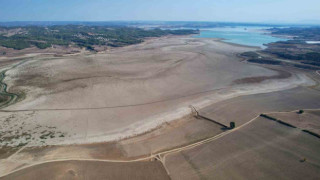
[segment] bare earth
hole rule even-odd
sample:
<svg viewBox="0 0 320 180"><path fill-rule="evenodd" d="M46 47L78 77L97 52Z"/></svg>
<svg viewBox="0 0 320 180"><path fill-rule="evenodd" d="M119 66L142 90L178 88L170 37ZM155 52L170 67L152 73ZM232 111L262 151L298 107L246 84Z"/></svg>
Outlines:
<svg viewBox="0 0 320 180"><path fill-rule="evenodd" d="M156 161L152 162L146 162L124 163L113 163L99 162L69 161L67 162L59 162L47 163L39 166L35 166L24 170L14 174L1 179L15 179L19 180L32 179L36 179L57 180L55 179L64 180L75 179L79 180L96 179L104 179L127 180L131 179L136 180L147 180L151 179L160 180L169 180L170 178L162 167L161 163Z"/></svg>
<svg viewBox="0 0 320 180"><path fill-rule="evenodd" d="M33 54L17 58L0 59L0 67L4 69L15 63L25 60L22 64L6 72L5 82L9 88L8 92L21 93L26 96L15 104L0 110L1 138L5 140L0 142L0 177L14 171L2 179L33 179L41 177L56 179L169 179L306 179L319 178L320 156L320 140L298 129L294 129L262 118L252 119L262 113L275 113L282 111L293 111L299 109L320 109L319 82L320 76L295 69L284 68L277 66L259 66L241 61L235 54L256 49L253 48L229 44L213 39L197 39L186 37L165 37L148 40L144 43L95 54L82 53L57 57L49 54ZM227 125L234 120L236 127L245 126L234 131L227 131L221 126L203 119L197 119L190 115L191 111L190 104L199 110L200 114ZM188 148L158 156L155 160L153 155L167 150L178 149L216 136L212 141ZM312 114L313 126L320 126Z"/></svg>
<svg viewBox="0 0 320 180"><path fill-rule="evenodd" d="M200 110L200 113L217 121L223 124L229 125L229 122L232 121L236 122L237 127L238 126L246 122L256 116L262 113L267 112L271 112L292 111L302 109L316 109L320 107L320 95L318 90L310 88L302 87L298 87L288 90L275 92L244 96L239 97L220 102L207 107Z"/></svg>
<svg viewBox="0 0 320 180"><path fill-rule="evenodd" d="M167 156L166 159L166 164L172 179L244 179L286 179L290 180L297 179L320 179L320 157L320 142L318 138L309 135L299 130L285 126L273 121L267 120L259 117L256 121L234 133L232 133L208 144Z"/></svg>
<svg viewBox="0 0 320 180"><path fill-rule="evenodd" d="M320 111L318 110L303 110L305 111L301 114L298 113L298 111L291 112L287 112L271 113L267 115L271 115L270 116L290 124L301 129L306 130L313 132L317 134L320 134Z"/></svg>
<svg viewBox="0 0 320 180"><path fill-rule="evenodd" d="M33 145L82 143L110 141L128 137L148 131L162 124L182 117L190 113L189 105L193 105L199 108L230 97L246 94L273 91L287 88L301 84L313 83L302 74L296 74L286 79L274 82L271 80L259 85L254 84L245 86L232 83L236 80L256 76L275 76L278 72L264 68L239 62L233 54L253 49L248 47L235 46L214 40L169 37L147 41L142 44L113 50L107 53L61 57L36 57L7 72L5 81L8 85L10 92L23 92L27 94L26 99L5 109L9 112L2 112L0 118L4 121L10 117L10 121L16 122L5 126L5 129L13 129L12 134L17 128L24 127L19 132L19 139L7 144L18 144L19 141Z"/></svg>

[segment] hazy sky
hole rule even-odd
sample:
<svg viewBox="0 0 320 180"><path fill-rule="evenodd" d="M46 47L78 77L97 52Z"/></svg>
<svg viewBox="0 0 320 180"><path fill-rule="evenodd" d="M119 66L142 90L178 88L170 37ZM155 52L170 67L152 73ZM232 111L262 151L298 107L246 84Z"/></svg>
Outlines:
<svg viewBox="0 0 320 180"><path fill-rule="evenodd" d="M162 20L177 21L175 20L186 21L190 20L199 21L217 21L250 22L299 22L320 22L320 0L0 0L0 21L74 21L98 21L121 20Z"/></svg>

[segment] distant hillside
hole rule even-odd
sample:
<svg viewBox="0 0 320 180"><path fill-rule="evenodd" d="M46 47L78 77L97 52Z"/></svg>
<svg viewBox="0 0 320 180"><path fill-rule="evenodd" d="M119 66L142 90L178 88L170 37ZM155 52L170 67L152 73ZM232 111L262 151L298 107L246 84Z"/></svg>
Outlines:
<svg viewBox="0 0 320 180"><path fill-rule="evenodd" d="M56 45L66 46L73 45L80 47L84 47L92 51L94 45L118 47L134 44L142 42L144 38L151 37L158 37L168 35L180 35L197 34L198 30L190 30L186 29L178 30L169 30L153 29L147 30L139 28L116 26L95 26L73 25L56 25L52 26L31 26L9 27L0 27L0 46L19 50L35 46L41 49L44 49Z"/></svg>

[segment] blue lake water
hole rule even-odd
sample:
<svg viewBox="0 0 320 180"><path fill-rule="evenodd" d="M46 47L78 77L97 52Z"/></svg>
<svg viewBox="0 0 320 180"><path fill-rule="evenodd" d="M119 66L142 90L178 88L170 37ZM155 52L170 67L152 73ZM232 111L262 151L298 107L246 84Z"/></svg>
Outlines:
<svg viewBox="0 0 320 180"><path fill-rule="evenodd" d="M264 48L263 44L267 44L273 42L286 40L288 39L284 39L271 36L262 30L268 28L264 27L237 27L235 28L218 28L204 29L200 29L200 34L193 37L202 38L221 38L225 39L222 41L233 43L244 45L253 46L257 46L263 48Z"/></svg>

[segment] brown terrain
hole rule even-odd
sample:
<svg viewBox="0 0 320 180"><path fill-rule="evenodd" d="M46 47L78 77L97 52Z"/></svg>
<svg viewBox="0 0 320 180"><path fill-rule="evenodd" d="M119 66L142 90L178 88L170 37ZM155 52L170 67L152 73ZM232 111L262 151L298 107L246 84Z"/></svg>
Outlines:
<svg viewBox="0 0 320 180"><path fill-rule="evenodd" d="M7 72L4 82L8 84L9 92L26 94L18 102L0 110L2 138L0 155L0 179L183 179L320 179L320 143L319 138L303 131L305 129L319 132L319 112L320 105L319 82L320 76L315 72L273 65L258 65L242 62L236 55L256 48L236 46L211 39L197 39L186 37L165 37L150 40L138 45L124 47L101 53L65 55L60 57L49 55L32 55L22 58L25 62ZM259 116L263 113L277 118L300 128L293 128ZM5 68L10 66L11 58L0 60ZM195 117L191 104L205 118ZM237 128L231 129L225 128L231 121L235 122ZM303 108L305 113L299 114L295 113ZM21 62L16 59L12 63Z"/></svg>
<svg viewBox="0 0 320 180"><path fill-rule="evenodd" d="M258 118L253 123L235 132L204 145L188 150L166 156L166 165L172 179L320 179L319 168L320 158L319 160L320 144L319 139L299 130L282 125L276 122L266 120L262 118Z"/></svg>
<svg viewBox="0 0 320 180"><path fill-rule="evenodd" d="M69 161L65 162L56 162L46 163L38 166L34 166L23 170L16 173L1 179L15 179L19 180L28 179L45 179L49 180L60 179L66 180L73 179L134 179L147 180L151 179L160 180L169 180L170 178L162 167L161 163L156 161L152 162L144 162L122 163L93 162L89 161Z"/></svg>
<svg viewBox="0 0 320 180"><path fill-rule="evenodd" d="M320 123L319 125L320 117L320 111L318 110L298 110L300 111L287 112L283 112L273 113L267 114L270 116L279 120L283 121L287 123L303 130L307 130L316 134L318 134L319 137L320 135Z"/></svg>

